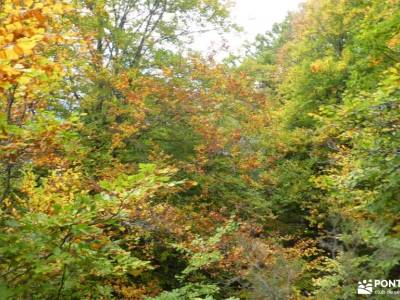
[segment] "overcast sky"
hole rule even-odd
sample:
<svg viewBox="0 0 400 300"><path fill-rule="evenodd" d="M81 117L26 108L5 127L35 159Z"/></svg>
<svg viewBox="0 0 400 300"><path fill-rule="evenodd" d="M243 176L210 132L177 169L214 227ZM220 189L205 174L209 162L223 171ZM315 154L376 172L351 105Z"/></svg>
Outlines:
<svg viewBox="0 0 400 300"><path fill-rule="evenodd" d="M232 10L232 19L245 30L241 33L239 33L225 35L226 43L232 52L236 52L240 49L242 44L247 40L252 41L258 33L264 33L269 30L271 30L274 23L283 21L288 12L291 11L297 10L299 6L304 0L235 0L236 4ZM206 53L212 49L218 48L222 45L221 37L214 33L208 33L200 36L196 39L193 47L198 49Z"/></svg>

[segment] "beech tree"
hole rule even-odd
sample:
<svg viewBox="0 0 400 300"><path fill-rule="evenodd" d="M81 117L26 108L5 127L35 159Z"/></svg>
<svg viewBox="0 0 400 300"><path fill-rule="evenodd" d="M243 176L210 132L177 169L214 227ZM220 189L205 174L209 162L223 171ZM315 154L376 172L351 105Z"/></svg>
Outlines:
<svg viewBox="0 0 400 300"><path fill-rule="evenodd" d="M103 1L5 0L0 3L0 299L355 299L357 281L368 278L396 278L399 273L399 194L400 4L398 0L309 0L295 13L247 46L248 53L238 61L220 62L190 50L190 40L193 35L212 30L235 30L229 16L229 3L221 0L107 0Z"/></svg>

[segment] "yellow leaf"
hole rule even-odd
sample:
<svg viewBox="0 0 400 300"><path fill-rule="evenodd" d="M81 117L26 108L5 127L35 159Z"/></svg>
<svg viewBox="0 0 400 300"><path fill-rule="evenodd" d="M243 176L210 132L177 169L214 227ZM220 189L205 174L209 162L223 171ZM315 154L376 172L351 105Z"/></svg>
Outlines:
<svg viewBox="0 0 400 300"><path fill-rule="evenodd" d="M14 40L14 35L11 33L10 33L5 36L5 40L6 42L10 42Z"/></svg>
<svg viewBox="0 0 400 300"><path fill-rule="evenodd" d="M32 6L33 2L33 0L24 0L24 2L25 6L30 7Z"/></svg>
<svg viewBox="0 0 400 300"><path fill-rule="evenodd" d="M63 12L63 5L60 3L56 3L53 7L53 12L57 14L62 14Z"/></svg>
<svg viewBox="0 0 400 300"><path fill-rule="evenodd" d="M4 5L3 9L4 13L13 13L15 10L12 4L8 3Z"/></svg>
<svg viewBox="0 0 400 300"><path fill-rule="evenodd" d="M37 9L42 9L44 6L44 4L39 2L37 3L35 3L34 8Z"/></svg>
<svg viewBox="0 0 400 300"><path fill-rule="evenodd" d="M45 29L43 28L37 28L35 31L36 34L44 34L45 33Z"/></svg>
<svg viewBox="0 0 400 300"><path fill-rule="evenodd" d="M14 24L6 24L5 27L7 31L14 31L15 29L15 28Z"/></svg>
<svg viewBox="0 0 400 300"><path fill-rule="evenodd" d="M44 7L42 11L43 11L44 14L51 14L52 12L51 8L49 6L45 6L47 7Z"/></svg>
<svg viewBox="0 0 400 300"><path fill-rule="evenodd" d="M64 12L68 12L72 10L73 10L73 6L72 5L64 4L63 8Z"/></svg>
<svg viewBox="0 0 400 300"><path fill-rule="evenodd" d="M15 30L22 30L23 28L23 26L21 22L15 22L13 23Z"/></svg>
<svg viewBox="0 0 400 300"><path fill-rule="evenodd" d="M22 38L17 41L17 46L22 50L24 54L30 54L32 49L36 46L36 42L34 40L26 38Z"/></svg>
<svg viewBox="0 0 400 300"><path fill-rule="evenodd" d="M12 31L22 30L23 26L20 22L16 22L9 24L5 25L6 30L11 32Z"/></svg>
<svg viewBox="0 0 400 300"><path fill-rule="evenodd" d="M17 44L15 47L14 45L14 52L19 56L23 56L24 54L23 48L22 50Z"/></svg>
<svg viewBox="0 0 400 300"><path fill-rule="evenodd" d="M43 40L44 36L43 34L35 34L37 35L33 35L30 39L36 42L38 42L42 40Z"/></svg>
<svg viewBox="0 0 400 300"><path fill-rule="evenodd" d="M4 73L9 76L11 76L19 74L19 72L15 70L15 69L8 65L0 65L0 72Z"/></svg>
<svg viewBox="0 0 400 300"><path fill-rule="evenodd" d="M17 59L19 58L18 54L14 51L14 48L8 48L4 50L6 58L6 59L11 60Z"/></svg>
<svg viewBox="0 0 400 300"><path fill-rule="evenodd" d="M26 76L21 76L23 77L18 78L18 80L17 80L20 85L25 85L30 82L30 78Z"/></svg>

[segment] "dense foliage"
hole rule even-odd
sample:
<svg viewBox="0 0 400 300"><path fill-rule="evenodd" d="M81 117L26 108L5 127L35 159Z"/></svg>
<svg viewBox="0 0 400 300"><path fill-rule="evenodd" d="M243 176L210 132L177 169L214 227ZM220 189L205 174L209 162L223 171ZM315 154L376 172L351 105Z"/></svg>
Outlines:
<svg viewBox="0 0 400 300"><path fill-rule="evenodd" d="M0 7L0 299L13 299L355 299L357 281L371 278L398 279L400 272L400 4L399 0L308 0L299 10L248 47L248 55L238 60L230 59L221 64L188 50L192 34L212 29L222 31L234 28L229 19L228 3L222 0L85 0L71 1L49 0L3 0Z"/></svg>
<svg viewBox="0 0 400 300"><path fill-rule="evenodd" d="M250 56L242 67L252 72L273 100L273 118L267 135L270 142L265 151L269 158L267 190L274 214L284 224L293 226L282 231L302 236L307 236L318 242L319 254L308 261L310 281L305 277L297 284L296 288L326 299L354 299L358 280L373 278L397 278L399 274L399 196L400 94L400 1L309 0L300 13L290 15L285 22L276 26L270 34L258 37Z"/></svg>

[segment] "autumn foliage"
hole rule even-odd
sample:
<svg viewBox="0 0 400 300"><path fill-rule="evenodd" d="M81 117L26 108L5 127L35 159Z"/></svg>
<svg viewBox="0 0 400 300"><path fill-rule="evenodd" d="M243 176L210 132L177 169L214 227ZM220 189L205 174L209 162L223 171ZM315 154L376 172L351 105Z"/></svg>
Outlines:
<svg viewBox="0 0 400 300"><path fill-rule="evenodd" d="M230 58L221 63L188 50L192 33L189 25L196 23L202 30L230 28L228 2L220 0L137 0L75 1L43 0L5 0L0 3L0 299L252 299L354 299L357 281L371 277L396 279L399 274L399 194L400 1L308 0L302 7L248 47L248 54L238 60Z"/></svg>

